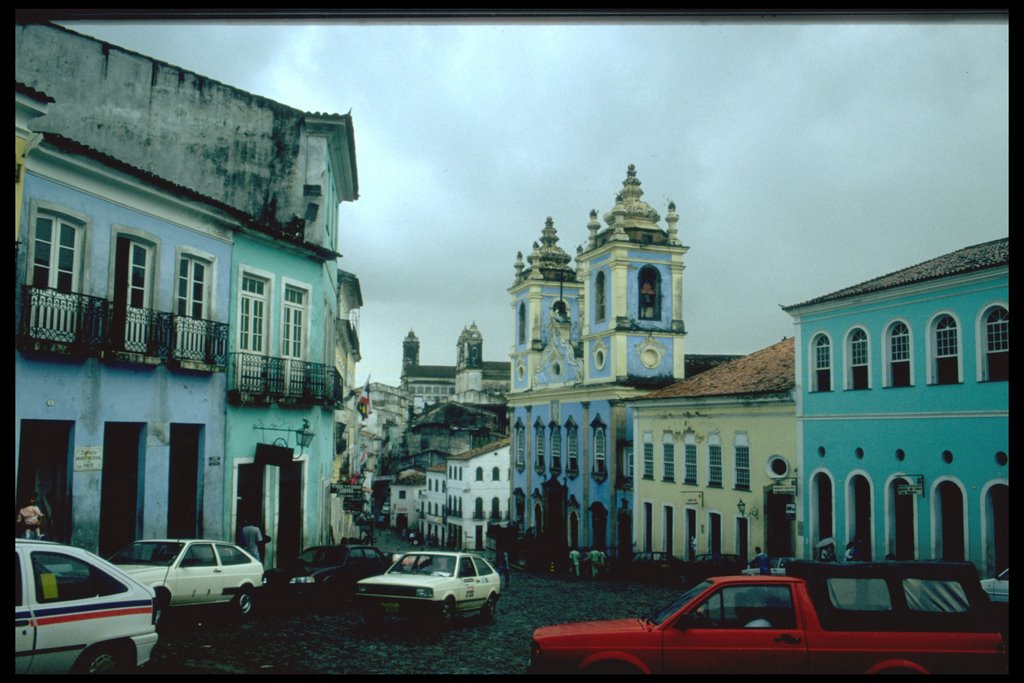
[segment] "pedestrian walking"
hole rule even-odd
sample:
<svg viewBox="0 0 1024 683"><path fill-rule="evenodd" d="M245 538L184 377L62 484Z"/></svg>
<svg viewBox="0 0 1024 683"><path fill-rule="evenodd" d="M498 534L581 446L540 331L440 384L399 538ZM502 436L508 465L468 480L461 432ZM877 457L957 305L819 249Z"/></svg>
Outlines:
<svg viewBox="0 0 1024 683"><path fill-rule="evenodd" d="M263 549L264 537L259 527L249 519L245 519L239 534L239 545L251 555L256 558L263 560Z"/></svg>
<svg viewBox="0 0 1024 683"><path fill-rule="evenodd" d="M504 585L503 590L507 590L510 583L510 568L509 553L504 550L497 552L496 560L499 579L504 578Z"/></svg>
<svg viewBox="0 0 1024 683"><path fill-rule="evenodd" d="M569 552L570 566L570 574L576 579L580 578L580 550L574 546Z"/></svg>
<svg viewBox="0 0 1024 683"><path fill-rule="evenodd" d="M606 558L604 552L595 546L590 552L590 559L592 579L596 580L603 571Z"/></svg>
<svg viewBox="0 0 1024 683"><path fill-rule="evenodd" d="M759 546L755 546L755 556L750 565L752 567L756 567L758 570L760 575L770 575L771 571L770 558Z"/></svg>

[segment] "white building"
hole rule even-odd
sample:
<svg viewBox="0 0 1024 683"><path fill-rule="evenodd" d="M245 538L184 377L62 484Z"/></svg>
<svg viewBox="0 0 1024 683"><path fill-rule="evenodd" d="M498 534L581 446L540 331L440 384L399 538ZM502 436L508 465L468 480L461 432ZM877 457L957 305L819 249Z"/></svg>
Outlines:
<svg viewBox="0 0 1024 683"><path fill-rule="evenodd" d="M510 489L510 440L506 438L482 447L449 457L447 461L447 492L445 497L447 513L447 537L454 540L456 547L478 550L485 548L488 523L498 523L508 519Z"/></svg>
<svg viewBox="0 0 1024 683"><path fill-rule="evenodd" d="M421 495L426 489L426 477L423 472L416 470L409 470L401 473L390 484L390 525L397 529L407 528L420 529L420 505Z"/></svg>

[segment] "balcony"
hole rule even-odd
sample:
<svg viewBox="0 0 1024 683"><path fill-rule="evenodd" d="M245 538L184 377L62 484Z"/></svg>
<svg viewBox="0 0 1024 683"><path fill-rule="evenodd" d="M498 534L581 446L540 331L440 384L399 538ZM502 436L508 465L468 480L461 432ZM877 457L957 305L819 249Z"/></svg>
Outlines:
<svg viewBox="0 0 1024 683"><path fill-rule="evenodd" d="M109 360L146 365L165 364L185 369L213 372L225 371L226 358L227 324L190 318L156 310L113 305L110 300L79 294L62 292L52 289L24 286L22 293L21 319L18 335L19 349L24 352L61 355L82 358L93 356Z"/></svg>
<svg viewBox="0 0 1024 683"><path fill-rule="evenodd" d="M248 353L235 352L229 354L228 373L228 399L236 404L264 404L272 402L282 404L338 406L342 403L341 376L333 366L287 358L274 357Z"/></svg>

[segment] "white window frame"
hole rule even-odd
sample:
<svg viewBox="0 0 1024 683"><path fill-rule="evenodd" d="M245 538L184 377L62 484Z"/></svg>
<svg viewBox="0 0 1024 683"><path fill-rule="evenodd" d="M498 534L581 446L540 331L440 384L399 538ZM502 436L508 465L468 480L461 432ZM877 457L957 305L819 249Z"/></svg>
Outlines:
<svg viewBox="0 0 1024 683"><path fill-rule="evenodd" d="M58 204L33 199L30 204L30 221L27 227L28 235L28 243L25 280L27 284L34 286L37 245L36 233L38 220L43 217L54 222L48 256L49 262L47 280L47 288L56 289L58 268L54 268L54 263L59 262L59 239L53 240L54 232L59 232L60 224L65 224L74 230L74 239L70 290L64 293L80 294L85 292L85 277L86 273L85 262L87 237L90 231L91 221L88 216L68 209Z"/></svg>
<svg viewBox="0 0 1024 683"><path fill-rule="evenodd" d="M547 465L545 455L545 428L539 417L534 426L534 466L539 469L544 469Z"/></svg>
<svg viewBox="0 0 1024 683"><path fill-rule="evenodd" d="M662 457L663 473L662 482L675 482L676 475L675 458L675 446L672 433L667 431L663 433L662 444Z"/></svg>
<svg viewBox="0 0 1024 683"><path fill-rule="evenodd" d="M829 392L833 390L834 386L832 374L832 369L834 365L834 345L829 335L824 332L819 332L812 335L810 343L810 361L809 366L810 372L809 385L812 389L812 392ZM821 366L821 355L819 352L820 340L824 340L828 346L828 360L827 365ZM818 374L822 370L827 371L829 380L829 389L821 389L819 385Z"/></svg>
<svg viewBox="0 0 1024 683"><path fill-rule="evenodd" d="M308 356L309 334L312 326L310 319L311 287L305 283L289 279L283 279L280 295L280 317L279 326L280 332L279 355L283 358L294 360L306 360ZM301 337L298 342L299 349L297 355L294 351L295 341L291 335L295 327L292 317L297 313L302 317L298 327ZM296 292L302 295L302 301L300 305L288 301L289 292Z"/></svg>
<svg viewBox="0 0 1024 683"><path fill-rule="evenodd" d="M597 474L607 474L607 429L603 424L594 428L594 452L593 467L592 471Z"/></svg>
<svg viewBox="0 0 1024 683"><path fill-rule="evenodd" d="M698 452L695 432L686 432L684 436L684 460L683 483L694 485L699 484ZM692 467L693 478L689 477L689 470Z"/></svg>
<svg viewBox="0 0 1024 683"><path fill-rule="evenodd" d="M893 382L893 362L908 362L908 387L914 386L914 357L913 330L909 322L904 319L895 319L888 322L884 328L883 337L883 351L885 362L885 369L883 380L883 387L897 387ZM906 359L894 359L893 354L894 329L901 324L906 330Z"/></svg>
<svg viewBox="0 0 1024 683"><path fill-rule="evenodd" d="M708 487L721 488L724 486L724 466L720 436L716 432L708 436ZM716 468L717 470L717 479L716 476Z"/></svg>
<svg viewBox="0 0 1024 683"><path fill-rule="evenodd" d="M176 255L176 263L174 297L173 310L176 315L204 320L214 320L216 312L214 294L217 290L215 273L216 259L211 254L190 248L178 247ZM194 301L194 264L202 264L206 271L206 279L203 285L202 315L198 318L190 314ZM186 314L179 313L179 307L181 300L180 292L181 280L181 267L183 261L189 261L193 266L189 268L188 285L187 308L190 312Z"/></svg>
<svg viewBox="0 0 1024 683"><path fill-rule="evenodd" d="M653 480L655 472L653 434L650 432L644 432L642 438L642 479Z"/></svg>
<svg viewBox="0 0 1024 683"><path fill-rule="evenodd" d="M963 347L962 336L963 326L957 315L951 311L943 310L933 315L928 324L928 342L927 346L929 355L928 370L928 385L938 385L938 364L941 358L955 357L957 364L957 377L955 382L948 384L963 383ZM939 348L939 325L947 316L952 320L955 326L955 332L952 336L952 341L955 345L955 353L951 354L945 353L939 354L944 350ZM949 334L943 336L949 341Z"/></svg>
<svg viewBox="0 0 1024 683"><path fill-rule="evenodd" d="M1007 381L1009 380L991 380L989 368L989 353L1005 351L1009 354L1009 307L1007 302L999 301L989 303L980 309L976 326L976 346L978 350L976 364L976 376L979 381ZM1006 314L1004 321L999 325L1005 329L1005 334L1001 331L996 331L996 342L1001 348L994 349L990 348L993 340L990 334L990 325L987 319L997 310L1003 310Z"/></svg>
<svg viewBox="0 0 1024 683"><path fill-rule="evenodd" d="M742 432L736 432L733 448L733 488L740 490L747 491L751 490L750 446L746 433ZM746 464L742 466L740 455L742 449L746 450ZM741 481L742 475L745 471L746 477L746 486Z"/></svg>
<svg viewBox="0 0 1024 683"><path fill-rule="evenodd" d="M267 356L271 356L273 352L272 342L274 338L271 323L272 319L272 299L271 294L275 285L275 279L272 273L247 267L239 267L237 279L237 289L238 295L236 317L236 348L238 352ZM246 333L242 323L245 316L245 302L247 300L261 303L263 309L261 319L262 323L261 338L262 343L260 348L254 348L251 343L242 344ZM247 292L244 288L246 277L263 283L263 292L258 295ZM253 335L250 329L247 334L251 341Z"/></svg>
<svg viewBox="0 0 1024 683"><path fill-rule="evenodd" d="M865 386L860 389L866 390L871 388L870 343L870 338L864 326L857 326L850 329L846 338L846 390L854 390L854 380L855 368L865 367ZM863 344L862 354L855 346L859 341ZM858 334L862 335L862 339L856 341L854 337Z"/></svg>
<svg viewBox="0 0 1024 683"><path fill-rule="evenodd" d="M579 433L578 426L571 419L566 422L566 469L573 471L579 471Z"/></svg>

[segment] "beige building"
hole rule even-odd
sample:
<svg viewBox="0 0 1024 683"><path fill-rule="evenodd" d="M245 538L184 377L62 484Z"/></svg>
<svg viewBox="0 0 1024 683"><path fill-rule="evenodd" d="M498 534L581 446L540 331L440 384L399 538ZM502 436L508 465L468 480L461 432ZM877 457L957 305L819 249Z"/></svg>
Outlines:
<svg viewBox="0 0 1024 683"><path fill-rule="evenodd" d="M749 562L757 545L773 556L791 556L795 554L796 452L794 349L792 337L768 347L634 400L633 452L629 465L634 484L634 550L664 551L686 559L701 553L735 554Z"/></svg>

